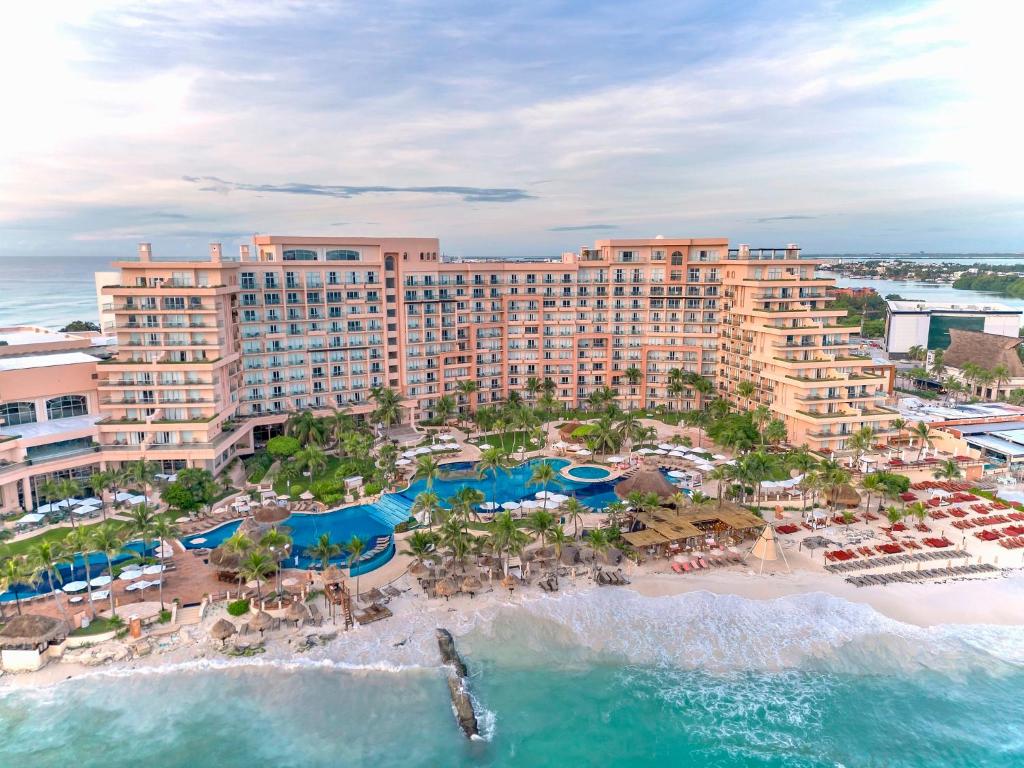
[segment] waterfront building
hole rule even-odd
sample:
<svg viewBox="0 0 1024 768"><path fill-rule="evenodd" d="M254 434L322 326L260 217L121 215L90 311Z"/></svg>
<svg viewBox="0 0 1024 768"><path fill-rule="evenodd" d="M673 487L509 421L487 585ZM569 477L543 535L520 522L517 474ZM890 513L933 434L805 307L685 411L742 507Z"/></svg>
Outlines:
<svg viewBox="0 0 1024 768"><path fill-rule="evenodd" d="M729 250L723 267L725 298L720 336L720 367L717 385L721 394L745 407L764 405L786 424L789 442L826 454L845 449L850 435L867 426L883 440L891 431L890 422L899 415L885 404L891 393L891 371L878 365L870 357L852 354L852 337L860 327L839 324L847 312L830 307L835 298L826 291L834 282L815 273L819 262L801 258L799 248L793 245L778 249L741 247Z"/></svg>
<svg viewBox="0 0 1024 768"><path fill-rule="evenodd" d="M885 349L894 357L906 356L913 347L921 347L928 350L945 349L950 345L950 329L967 330L1014 338L1018 337L1022 318L1021 310L997 303L975 304L963 304L906 300L886 300L887 309L885 327Z"/></svg>
<svg viewBox="0 0 1024 768"><path fill-rule="evenodd" d="M790 440L827 453L843 449L851 432L868 425L884 437L894 413L883 405L891 390L891 376L870 360L850 354L852 327L837 325L844 312L829 308L831 281L815 275L816 262L800 259L799 249L730 249L727 240L663 238L604 240L552 260L445 259L434 238L324 238L260 235L231 256L214 243L202 258L159 259L146 244L96 277L102 328L116 343L116 355L77 350L72 358L33 348L5 372L23 383L0 387L4 418L0 476L3 510L38 504L37 484L59 472L88 472L141 459L158 462L165 474L190 465L220 472L233 458L249 454L295 411L344 409L360 418L374 410L373 389L386 386L400 392L406 421L430 418L439 399L449 395L464 413L514 395L535 403L541 383L551 381L555 399L568 407L586 407L594 392L611 387L623 408L702 408L700 392L671 385L670 372L679 369L705 377L720 394L748 408L761 402L786 422ZM76 406L47 411L49 402L72 397ZM49 460L41 452L50 444L69 454ZM29 418L54 424L16 430ZM741 381L753 382L753 395L736 392ZM24 408L28 391L34 391L32 416Z"/></svg>

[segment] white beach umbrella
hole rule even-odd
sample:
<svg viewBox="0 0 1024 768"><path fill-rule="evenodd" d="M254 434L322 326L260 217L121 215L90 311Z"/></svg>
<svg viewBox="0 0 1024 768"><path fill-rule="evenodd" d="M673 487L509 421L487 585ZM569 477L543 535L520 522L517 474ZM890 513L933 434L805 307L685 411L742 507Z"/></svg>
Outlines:
<svg viewBox="0 0 1024 768"><path fill-rule="evenodd" d="M128 585L125 589L125 591L134 591L143 590L149 586L149 582L145 580L141 580Z"/></svg>
<svg viewBox="0 0 1024 768"><path fill-rule="evenodd" d="M576 451L578 456L588 456L593 455L591 451L585 448L581 448Z"/></svg>
<svg viewBox="0 0 1024 768"><path fill-rule="evenodd" d="M110 576L106 575L102 575L94 578L88 583L94 587L98 587L105 586L111 583L112 580Z"/></svg>
<svg viewBox="0 0 1024 768"><path fill-rule="evenodd" d="M673 450L669 452L670 456L681 458L688 458L687 454L680 450Z"/></svg>
<svg viewBox="0 0 1024 768"><path fill-rule="evenodd" d="M558 508L560 505L556 500L548 498L542 501L538 502L539 508L547 509L549 510Z"/></svg>
<svg viewBox="0 0 1024 768"><path fill-rule="evenodd" d="M635 452L641 455L648 455L652 453L653 453L652 449L646 448L641 448Z"/></svg>
<svg viewBox="0 0 1024 768"><path fill-rule="evenodd" d="M549 497L550 500L560 504L568 501L569 497L565 495L561 494L554 494Z"/></svg>
<svg viewBox="0 0 1024 768"><path fill-rule="evenodd" d="M140 577L143 575L142 570L128 569L122 571L118 578L123 581L131 581Z"/></svg>
<svg viewBox="0 0 1024 768"><path fill-rule="evenodd" d="M535 500L526 500L522 502L522 509L537 509L542 506L542 502Z"/></svg>
<svg viewBox="0 0 1024 768"><path fill-rule="evenodd" d="M519 502L515 501L509 501L501 504L501 508L507 511L511 511L520 509L523 505Z"/></svg>
<svg viewBox="0 0 1024 768"><path fill-rule="evenodd" d="M142 569L142 573L147 576L159 574L165 570L165 566L160 564L155 564L153 565L149 565Z"/></svg>
<svg viewBox="0 0 1024 768"><path fill-rule="evenodd" d="M662 443L658 444L658 448L662 450L670 451L678 447L674 445L669 443Z"/></svg>
<svg viewBox="0 0 1024 768"><path fill-rule="evenodd" d="M395 462L397 466L407 466L411 464L411 460L406 458L401 458L403 459L399 459Z"/></svg>
<svg viewBox="0 0 1024 768"><path fill-rule="evenodd" d="M443 434L439 436L439 439L445 441L452 441L456 439L454 435L448 434Z"/></svg>
<svg viewBox="0 0 1024 768"><path fill-rule="evenodd" d="M658 455L667 455L668 451L659 448L659 449L652 451L653 454Z"/></svg>
<svg viewBox="0 0 1024 768"><path fill-rule="evenodd" d="M624 456L614 455L607 458L608 463L619 463L625 460Z"/></svg>
<svg viewBox="0 0 1024 768"><path fill-rule="evenodd" d="M85 581L72 581L63 585L62 590L66 593L71 593L78 592L86 588L89 584Z"/></svg>
<svg viewBox="0 0 1024 768"><path fill-rule="evenodd" d="M500 505L492 501L488 501L480 504L480 508L485 511L493 511L499 509Z"/></svg>
<svg viewBox="0 0 1024 768"><path fill-rule="evenodd" d="M673 470L667 473L670 478L680 479L684 478L688 476L685 472L678 470Z"/></svg>
<svg viewBox="0 0 1024 768"><path fill-rule="evenodd" d="M536 493L534 498L541 499L545 499L550 497L554 495L554 493L546 490L541 491Z"/></svg>
<svg viewBox="0 0 1024 768"><path fill-rule="evenodd" d="M482 443L477 446L482 451L490 450L494 447L489 444L486 443Z"/></svg>

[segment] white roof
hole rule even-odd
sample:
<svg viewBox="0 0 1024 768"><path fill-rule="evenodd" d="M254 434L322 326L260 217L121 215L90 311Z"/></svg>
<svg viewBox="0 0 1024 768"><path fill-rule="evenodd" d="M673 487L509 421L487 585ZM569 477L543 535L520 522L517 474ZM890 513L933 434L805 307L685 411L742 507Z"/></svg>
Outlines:
<svg viewBox="0 0 1024 768"><path fill-rule="evenodd" d="M29 355L25 356L5 358L0 358L0 371L11 371L88 363L96 364L97 358L81 352L72 352L70 353Z"/></svg>

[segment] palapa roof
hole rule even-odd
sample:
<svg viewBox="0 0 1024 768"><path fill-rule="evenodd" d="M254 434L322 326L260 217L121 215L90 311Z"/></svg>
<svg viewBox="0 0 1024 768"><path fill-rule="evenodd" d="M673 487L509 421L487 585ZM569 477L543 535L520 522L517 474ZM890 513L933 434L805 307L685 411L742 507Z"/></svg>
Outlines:
<svg viewBox="0 0 1024 768"><path fill-rule="evenodd" d="M510 590L515 588L518 584L518 580L512 574L508 574L500 582L503 587Z"/></svg>
<svg viewBox="0 0 1024 768"><path fill-rule="evenodd" d="M275 505L265 505L258 508L254 513L253 518L257 523L264 524L269 524L280 523L290 517L291 513L288 508Z"/></svg>
<svg viewBox="0 0 1024 768"><path fill-rule="evenodd" d="M858 506L861 500L860 494L850 484L843 484L835 488L827 488L823 494L830 504L834 502L846 506Z"/></svg>
<svg viewBox="0 0 1024 768"><path fill-rule="evenodd" d="M1001 364L1006 366L1011 378L1024 377L1024 366L1017 354L1017 348L1023 343L1020 337L1009 337L981 332L949 328L951 342L944 355L943 362L948 367L962 369L968 362L989 370Z"/></svg>
<svg viewBox="0 0 1024 768"><path fill-rule="evenodd" d="M639 547L652 546L667 543L669 540L655 530L647 529L633 532L623 533L622 538L634 547Z"/></svg>
<svg viewBox="0 0 1024 768"><path fill-rule="evenodd" d="M335 584L344 583L345 578L342 569L335 565L330 565L323 573L322 577L325 584Z"/></svg>
<svg viewBox="0 0 1024 768"><path fill-rule="evenodd" d="M210 551L208 558L209 564L220 570L230 570L237 571L239 568L240 559L238 555L231 552L222 547L217 547Z"/></svg>
<svg viewBox="0 0 1024 768"><path fill-rule="evenodd" d="M267 612L260 610L249 622L251 628L260 631L268 629L273 625L273 618Z"/></svg>
<svg viewBox="0 0 1024 768"><path fill-rule="evenodd" d="M285 612L285 618L290 621L297 621L309 618L310 615L309 610L305 604L300 601L293 601L288 607Z"/></svg>
<svg viewBox="0 0 1024 768"><path fill-rule="evenodd" d="M216 640L223 641L235 633L237 629L233 623L224 618L220 618L210 629L210 635Z"/></svg>
<svg viewBox="0 0 1024 768"><path fill-rule="evenodd" d="M463 592L475 592L480 590L482 586L480 579L475 576L468 576L463 579L461 586Z"/></svg>
<svg viewBox="0 0 1024 768"><path fill-rule="evenodd" d="M449 597L453 595L457 592L457 588L453 580L447 578L440 581L435 588L437 594L445 597Z"/></svg>
<svg viewBox="0 0 1024 768"><path fill-rule="evenodd" d="M68 625L62 620L38 614L24 614L11 618L0 632L0 648L23 649L30 649L42 644L62 639L68 635Z"/></svg>
<svg viewBox="0 0 1024 768"><path fill-rule="evenodd" d="M669 498L679 491L657 470L641 470L632 476L618 483L615 487L615 492L619 497L624 499L634 492L638 491L644 493L654 493L663 498Z"/></svg>

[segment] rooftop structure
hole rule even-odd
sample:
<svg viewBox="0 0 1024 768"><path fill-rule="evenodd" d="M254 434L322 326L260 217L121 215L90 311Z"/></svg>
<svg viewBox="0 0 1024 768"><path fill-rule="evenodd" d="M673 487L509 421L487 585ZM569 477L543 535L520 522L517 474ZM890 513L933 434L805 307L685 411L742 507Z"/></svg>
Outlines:
<svg viewBox="0 0 1024 768"><path fill-rule="evenodd" d="M887 300L887 311L885 337L886 348L891 355L905 355L915 346L931 349L946 349L950 344L950 329L966 330L1007 337L1018 337L1023 311L998 303L968 304L899 300Z"/></svg>

